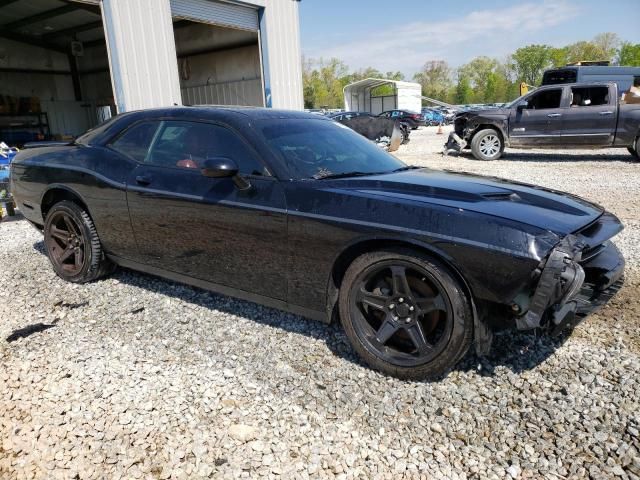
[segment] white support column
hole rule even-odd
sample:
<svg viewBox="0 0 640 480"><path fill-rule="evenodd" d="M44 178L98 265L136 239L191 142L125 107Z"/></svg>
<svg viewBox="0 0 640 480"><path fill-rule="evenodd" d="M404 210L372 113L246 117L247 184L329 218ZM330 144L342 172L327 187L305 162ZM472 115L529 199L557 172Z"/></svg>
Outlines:
<svg viewBox="0 0 640 480"><path fill-rule="evenodd" d="M155 107L169 106L182 103L171 12L169 0L102 0L101 4L112 82L116 105L119 112Z"/></svg>
<svg viewBox="0 0 640 480"><path fill-rule="evenodd" d="M266 106L275 108L299 110L303 110L303 94L298 2L290 0L265 0L260 17L260 28L266 102Z"/></svg>

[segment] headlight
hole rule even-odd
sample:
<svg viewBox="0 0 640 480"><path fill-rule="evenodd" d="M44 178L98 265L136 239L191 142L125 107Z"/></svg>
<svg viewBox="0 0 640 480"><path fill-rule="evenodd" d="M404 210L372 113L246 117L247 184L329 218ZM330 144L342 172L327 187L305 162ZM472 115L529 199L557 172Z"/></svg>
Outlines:
<svg viewBox="0 0 640 480"><path fill-rule="evenodd" d="M562 299L559 303L566 303L573 299L579 292L585 280L585 272L581 265L575 262L571 262L559 276L564 284Z"/></svg>

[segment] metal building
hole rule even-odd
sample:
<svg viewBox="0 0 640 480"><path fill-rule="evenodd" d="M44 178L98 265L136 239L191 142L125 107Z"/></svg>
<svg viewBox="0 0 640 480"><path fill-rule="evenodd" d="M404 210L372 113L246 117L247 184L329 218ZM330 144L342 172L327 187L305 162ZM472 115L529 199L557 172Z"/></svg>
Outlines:
<svg viewBox="0 0 640 480"><path fill-rule="evenodd" d="M368 78L350 84L344 87L345 110L352 111L368 112L376 115L386 111L397 109L406 110L414 112L420 112L422 104L421 84L409 82L385 79ZM380 89L384 86L391 86L391 91L389 94L389 89Z"/></svg>
<svg viewBox="0 0 640 480"><path fill-rule="evenodd" d="M100 117L112 112L179 104L245 105L295 109L303 108L298 1L289 0L0 0L0 140L22 135L25 139L37 132L38 137L74 136L95 125Z"/></svg>

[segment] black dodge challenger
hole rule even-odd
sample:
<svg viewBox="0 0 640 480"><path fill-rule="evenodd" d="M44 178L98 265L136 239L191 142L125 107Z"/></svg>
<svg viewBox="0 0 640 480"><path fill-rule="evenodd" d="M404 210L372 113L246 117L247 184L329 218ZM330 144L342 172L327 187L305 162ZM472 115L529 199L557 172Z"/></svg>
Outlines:
<svg viewBox="0 0 640 480"><path fill-rule="evenodd" d="M68 144L22 150L11 166L11 187L20 210L32 224L43 231L46 250L57 275L70 282L89 282L109 273L117 265L253 301L326 322L339 318L355 350L373 367L401 378L434 379L449 371L474 342L477 353L487 353L494 331L505 328L540 329L553 333L568 328L609 299L622 284L624 260L610 239L623 228L618 219L598 206L569 194L500 179L410 167L339 123L314 115L265 109L194 107L178 107L121 114Z"/></svg>

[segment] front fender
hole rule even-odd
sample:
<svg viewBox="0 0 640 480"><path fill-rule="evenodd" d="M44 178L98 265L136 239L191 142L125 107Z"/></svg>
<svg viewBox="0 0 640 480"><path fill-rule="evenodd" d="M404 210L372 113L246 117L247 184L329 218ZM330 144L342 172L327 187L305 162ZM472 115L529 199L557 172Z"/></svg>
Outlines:
<svg viewBox="0 0 640 480"><path fill-rule="evenodd" d="M506 146L509 146L508 125L508 118L503 115L483 115L470 118L463 127L460 136L469 144L476 133L481 130L487 128L492 128L498 131L501 135Z"/></svg>

